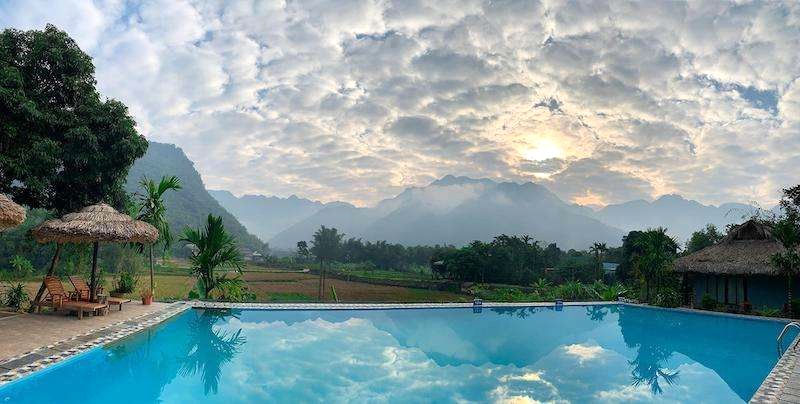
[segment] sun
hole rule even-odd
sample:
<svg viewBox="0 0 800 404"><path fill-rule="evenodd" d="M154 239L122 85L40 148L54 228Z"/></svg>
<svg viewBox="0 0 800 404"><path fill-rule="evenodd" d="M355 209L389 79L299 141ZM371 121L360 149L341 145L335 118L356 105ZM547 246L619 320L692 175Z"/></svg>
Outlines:
<svg viewBox="0 0 800 404"><path fill-rule="evenodd" d="M535 161L540 161L563 156L563 151L561 147L555 143L549 140L540 140L530 147L523 149L521 153L524 158Z"/></svg>

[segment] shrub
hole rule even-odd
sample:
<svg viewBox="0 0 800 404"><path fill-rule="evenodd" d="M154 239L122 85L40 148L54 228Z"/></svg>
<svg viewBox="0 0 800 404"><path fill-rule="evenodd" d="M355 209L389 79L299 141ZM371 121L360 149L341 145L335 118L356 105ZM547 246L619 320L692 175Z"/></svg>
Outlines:
<svg viewBox="0 0 800 404"><path fill-rule="evenodd" d="M710 294L706 293L702 296L701 303L701 307L706 310L715 310L717 306L717 302Z"/></svg>
<svg viewBox="0 0 800 404"><path fill-rule="evenodd" d="M656 295L653 300L653 304L663 307L678 307L680 304L680 295L676 290L672 289L661 289Z"/></svg>
<svg viewBox="0 0 800 404"><path fill-rule="evenodd" d="M591 287L591 291L594 293L595 297L601 300L606 301L615 301L626 293L627 289L623 285L619 283L615 284L607 285L597 280Z"/></svg>
<svg viewBox="0 0 800 404"><path fill-rule="evenodd" d="M591 299L590 293L586 286L579 282L575 281L570 281L556 287L553 295L556 299L560 299L573 301L586 300Z"/></svg>
<svg viewBox="0 0 800 404"><path fill-rule="evenodd" d="M769 317L780 317L782 313L780 309L763 306L761 309L757 310L753 310L753 315Z"/></svg>
<svg viewBox="0 0 800 404"><path fill-rule="evenodd" d="M255 293L250 292L248 286L239 276L235 278L221 278L217 280L218 284L214 291L218 300L237 302L251 301L256 299Z"/></svg>
<svg viewBox="0 0 800 404"><path fill-rule="evenodd" d="M188 295L188 299L191 300L199 299L200 297L199 293L194 289L193 289L189 291Z"/></svg>
<svg viewBox="0 0 800 404"><path fill-rule="evenodd" d="M18 310L22 309L23 305L29 301L29 296L24 284L25 283L19 282L16 284L10 284L9 289L5 293L3 303L7 306Z"/></svg>
<svg viewBox="0 0 800 404"><path fill-rule="evenodd" d="M34 270L32 263L24 257L16 255L10 259L10 263L12 270L10 273L10 279L24 279L31 276L33 274Z"/></svg>
<svg viewBox="0 0 800 404"><path fill-rule="evenodd" d="M114 292L117 293L130 293L134 291L138 282L138 276L132 271L123 271L118 274L115 281Z"/></svg>

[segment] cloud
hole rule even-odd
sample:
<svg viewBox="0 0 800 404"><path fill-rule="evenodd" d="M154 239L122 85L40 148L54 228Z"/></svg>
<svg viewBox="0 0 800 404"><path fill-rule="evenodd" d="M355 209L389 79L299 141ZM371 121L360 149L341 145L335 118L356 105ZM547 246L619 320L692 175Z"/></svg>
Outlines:
<svg viewBox="0 0 800 404"><path fill-rule="evenodd" d="M793 2L642 2L436 1L261 2L149 1L50 2L13 0L0 3L0 28L41 29L48 21L67 31L95 61L99 90L128 104L141 132L151 139L179 144L196 163L208 187L228 189L239 194L296 194L327 201L337 198L365 205L451 173L507 180L542 182L567 200L600 204L675 192L704 202L757 201L768 207L777 199L779 189L797 182L790 174L800 151L800 84L800 4ZM543 144L555 145L545 154L531 153Z"/></svg>

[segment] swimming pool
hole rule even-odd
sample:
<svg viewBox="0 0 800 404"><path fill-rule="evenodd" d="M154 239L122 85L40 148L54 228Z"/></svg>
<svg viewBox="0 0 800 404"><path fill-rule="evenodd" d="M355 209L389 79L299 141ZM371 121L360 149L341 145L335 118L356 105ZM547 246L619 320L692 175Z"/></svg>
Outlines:
<svg viewBox="0 0 800 404"><path fill-rule="evenodd" d="M749 400L778 359L774 340L784 323L623 305L592 305L588 306L483 308L479 314L468 308L371 310L225 310L191 309L161 325L106 346L101 347L0 388L0 402L163 403L208 402L349 402L512 401L529 399L558 402L739 402Z"/></svg>

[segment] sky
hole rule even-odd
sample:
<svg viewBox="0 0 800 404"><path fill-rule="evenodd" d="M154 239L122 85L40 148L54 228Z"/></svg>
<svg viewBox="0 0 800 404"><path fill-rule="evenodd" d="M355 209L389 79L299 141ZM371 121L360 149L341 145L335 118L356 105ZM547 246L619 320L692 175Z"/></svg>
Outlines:
<svg viewBox="0 0 800 404"><path fill-rule="evenodd" d="M230 190L236 194L297 195L323 201L342 200L367 206L412 186L423 186L447 174L544 184L566 201L599 205L675 193L704 203L755 202L768 208L777 200L781 188L800 183L800 2L646 1L411 1L344 0L330 1L20 1L0 0L0 28L41 29L49 22L69 33L94 60L99 91L128 105L141 133L151 140L176 144L194 161L208 188Z"/></svg>

